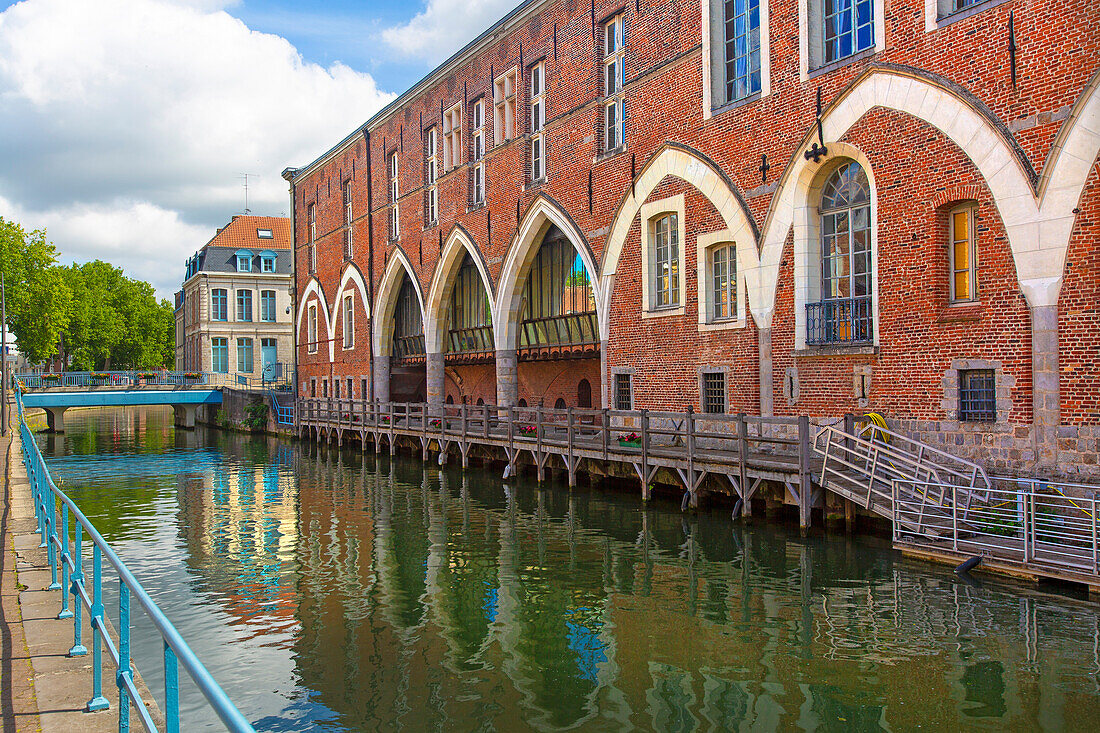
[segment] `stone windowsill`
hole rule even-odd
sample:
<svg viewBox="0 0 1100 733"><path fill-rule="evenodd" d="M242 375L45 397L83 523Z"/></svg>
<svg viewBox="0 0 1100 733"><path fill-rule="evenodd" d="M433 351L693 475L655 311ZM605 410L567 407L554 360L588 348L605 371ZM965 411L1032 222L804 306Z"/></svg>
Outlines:
<svg viewBox="0 0 1100 733"><path fill-rule="evenodd" d="M811 346L795 349L794 354L795 358L827 357L872 356L879 354L879 347L874 345L824 345L820 346Z"/></svg>

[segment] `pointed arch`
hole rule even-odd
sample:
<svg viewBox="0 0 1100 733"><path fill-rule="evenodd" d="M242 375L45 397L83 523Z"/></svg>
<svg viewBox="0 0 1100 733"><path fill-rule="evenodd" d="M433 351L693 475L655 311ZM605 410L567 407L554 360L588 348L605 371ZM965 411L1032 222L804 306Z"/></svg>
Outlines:
<svg viewBox="0 0 1100 733"><path fill-rule="evenodd" d="M456 224L446 239L435 270L424 309L425 323L425 344L427 353L438 353L442 351L446 325L447 309L454 284L454 279L464 260L464 256L468 253L477 268L490 303L495 303L495 295L491 277L485 260L469 234L461 225Z"/></svg>
<svg viewBox="0 0 1100 733"><path fill-rule="evenodd" d="M1073 126L1062 140L1064 146L1053 152L1052 171L1041 176L1037 195L1034 170L1010 134L979 101L957 86L926 73L898 66L870 68L834 101L822 116L823 141L830 148L862 117L876 107L904 112L938 129L963 151L982 175L992 195L1008 237L1021 289L1032 306L1056 304L1076 204L1100 142L1100 99L1095 78L1077 108L1080 114L1065 123ZM817 134L813 127L795 151L782 176L765 223L758 268L745 274L751 281L749 286L750 306L761 325L770 326L784 240L796 221L797 202L806 198L813 170L828 163L808 161L801 153Z"/></svg>
<svg viewBox="0 0 1100 733"><path fill-rule="evenodd" d="M526 274L541 244L543 236L550 226L556 226L565 236L580 256L593 287L598 314L604 312L600 290L596 285L599 281L599 273L596 262L586 238L569 215L555 201L541 193L531 204L521 222L511 243L500 274L497 298L494 305L493 330L496 349L513 350L517 348L521 303ZM607 330L600 315L600 330L603 335Z"/></svg>
<svg viewBox="0 0 1100 733"><path fill-rule="evenodd" d="M360 297L367 318L370 318L372 311L364 276L358 266L349 262L342 276L337 292L337 302L339 300L349 284L354 285ZM335 317L338 304L334 304L334 314L333 323L335 328L336 319Z"/></svg>
<svg viewBox="0 0 1100 733"><path fill-rule="evenodd" d="M611 297L617 265L632 225L646 199L667 176L676 177L692 185L706 197L723 218L732 240L737 244L736 250L739 270L746 273L756 270L758 230L749 210L730 180L715 163L693 149L683 145L665 143L648 161L637 178L632 191L628 192L620 204L613 217L602 263L602 273L597 300L604 307L600 309L601 338L607 338Z"/></svg>
<svg viewBox="0 0 1100 733"><path fill-rule="evenodd" d="M416 273L409 259L400 247L396 247L391 254L379 285L378 293L373 311L377 315L372 320L372 328L373 352L376 357L389 357L391 350L391 340L386 337L392 334L393 318L402 275L407 275L412 283L420 306L422 323L424 316L424 299Z"/></svg>
<svg viewBox="0 0 1100 733"><path fill-rule="evenodd" d="M329 310L329 305L323 287L317 278L313 275L302 293L295 321L295 333L300 336L302 326L301 322L307 310L313 295L319 305L318 309L324 320L324 333L329 334L328 345L329 361L334 361L334 352L331 337L332 327Z"/></svg>

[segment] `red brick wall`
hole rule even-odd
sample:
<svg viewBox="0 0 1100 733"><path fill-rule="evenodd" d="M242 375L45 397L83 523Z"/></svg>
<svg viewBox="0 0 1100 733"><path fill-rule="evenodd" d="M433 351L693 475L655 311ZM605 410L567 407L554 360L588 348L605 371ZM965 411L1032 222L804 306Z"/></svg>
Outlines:
<svg viewBox="0 0 1100 733"><path fill-rule="evenodd" d="M540 193L555 201L572 218L600 262L616 208L629 190L631 178L666 141L684 143L714 162L746 201L757 227L763 228L776 189L762 186L761 154L772 164L767 183L774 184L813 127L817 91L827 105L871 65L907 65L963 88L1014 134L1034 169L1041 170L1068 106L1074 103L1099 65L1100 4L1079 0L1053 4L1011 0L929 33L924 30L924 0L887 0L885 50L802 82L799 76L797 1L770 2L771 95L703 119L699 3L656 0L637 3L595 2L596 22L625 7L627 26L627 151L599 160L599 62L590 6L575 0L560 0L500 38L454 73L429 86L369 132L374 219L373 262L367 255L366 140L358 139L296 182L298 293L306 287L307 205L317 203L319 279L331 304L343 267L341 182L350 175L355 195L355 260L376 286L394 246L388 242L386 153L399 152L401 243L426 295L442 241L454 225L464 226L482 252L497 287L518 217ZM845 139L868 155L878 184L881 344L878 356L807 358L793 356L792 254L788 243L777 293L773 340L775 411L828 415L859 409L852 391L852 367L870 363L874 369L870 406L891 415L925 419L943 418L941 377L953 357L999 360L1015 379L1010 420L1025 424L1030 418L1029 322L1000 220L981 176L956 146L935 129L903 114L878 110L859 121ZM639 230L635 221L620 262L614 292L608 364L637 368L635 387L638 406L678 408L698 403L697 365L717 362L731 367L731 410L755 411L758 404L755 327L704 334L697 331L694 239L723 225L715 210L687 184L666 181L649 198L686 193L686 307L682 319L640 319ZM547 71L547 184L526 187L526 142L521 139L493 148L492 105L486 102L487 205L467 212L467 170L439 173L439 226L423 228L423 129L440 123L440 111L459 101L491 100L493 76L521 62L524 68L541 57ZM1076 226L1062 298L1064 413L1069 422L1097 421L1096 329L1098 185L1094 171ZM978 187L981 307L966 320L946 318L945 214L942 207L960 187ZM567 364L520 366L520 397L570 393L541 371L573 369ZM364 333L353 352L338 351L333 371L369 374L369 343ZM784 369L797 361L802 399L790 408L782 395ZM300 349L301 377L329 372L325 348L313 356ZM1008 13L1015 13L1018 82L1010 80L1007 39ZM521 85L519 132L526 130L526 74ZM486 378L477 382L476 395L494 395ZM599 399L598 361L591 363L593 389Z"/></svg>

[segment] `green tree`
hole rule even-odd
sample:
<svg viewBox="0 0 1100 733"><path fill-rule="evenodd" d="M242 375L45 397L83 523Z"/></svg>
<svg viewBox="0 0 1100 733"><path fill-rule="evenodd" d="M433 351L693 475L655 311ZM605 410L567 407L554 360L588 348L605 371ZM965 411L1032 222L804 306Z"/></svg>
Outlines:
<svg viewBox="0 0 1100 733"><path fill-rule="evenodd" d="M52 244L46 241L46 230L25 231L19 224L0 218L0 268L3 272L6 289L8 323L14 336L19 350L32 362L42 361L56 354L60 336L67 323L71 298L66 282L56 266L58 252Z"/></svg>

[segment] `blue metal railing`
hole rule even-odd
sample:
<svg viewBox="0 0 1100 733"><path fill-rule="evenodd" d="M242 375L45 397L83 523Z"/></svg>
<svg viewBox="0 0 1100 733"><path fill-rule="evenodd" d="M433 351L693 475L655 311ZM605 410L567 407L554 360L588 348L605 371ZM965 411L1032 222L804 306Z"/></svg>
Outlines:
<svg viewBox="0 0 1100 733"><path fill-rule="evenodd" d="M161 386L180 387L205 385L209 382L207 372L182 372L151 370L132 370L126 371L39 373L17 374L14 378L25 390L48 389L52 387L102 387L131 388L146 386Z"/></svg>
<svg viewBox="0 0 1100 733"><path fill-rule="evenodd" d="M116 668L115 684L118 689L119 732L130 731L131 704L146 731L157 731L146 702L141 697L135 683L131 652L131 596L144 611L162 637L165 687L165 730L169 733L180 733L178 664L182 665L215 713L230 731L253 732L253 727L230 700L171 623L107 542L71 499L55 485L23 413L22 392L17 388L16 397L23 456L32 492L39 532L51 569L51 589L62 590L59 619L74 618L74 642L68 656L77 657L89 654L82 638L82 618L85 610L90 614L89 623L92 630L92 694L85 708L90 712L106 709L111 705L103 693L102 654L104 646ZM107 629L102 590L102 568L104 557L117 574L119 581L118 619L115 625L118 636L117 649ZM91 543L91 596L85 574L85 543ZM72 539L69 532L71 514L73 527ZM69 592L74 598L69 608Z"/></svg>
<svg viewBox="0 0 1100 733"><path fill-rule="evenodd" d="M873 342L873 322L872 303L870 295L850 298L831 299L816 303L807 304L807 344L812 345L847 344L868 344Z"/></svg>
<svg viewBox="0 0 1100 733"><path fill-rule="evenodd" d="M276 421L279 425L290 426L294 425L294 395L289 390L281 393L290 398L291 403L287 405L281 404L279 398L281 392L274 390L269 390L269 397Z"/></svg>

